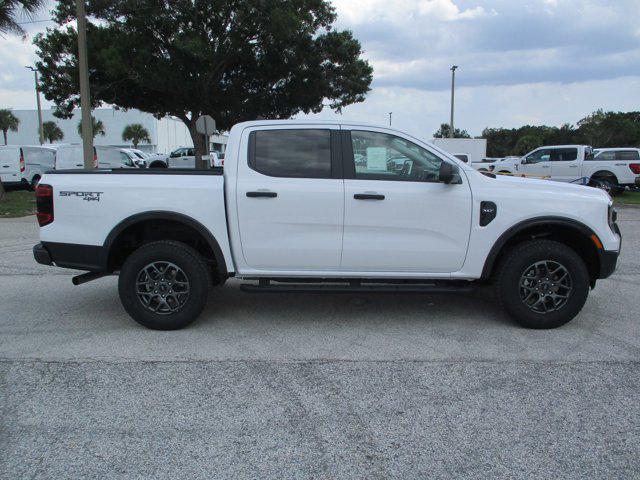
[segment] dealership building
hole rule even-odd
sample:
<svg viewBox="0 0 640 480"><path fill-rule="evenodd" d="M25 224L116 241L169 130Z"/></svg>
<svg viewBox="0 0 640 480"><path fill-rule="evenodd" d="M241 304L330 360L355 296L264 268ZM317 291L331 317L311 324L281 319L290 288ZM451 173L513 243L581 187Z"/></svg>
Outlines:
<svg viewBox="0 0 640 480"><path fill-rule="evenodd" d="M160 153L168 153L176 148L185 146L190 147L194 145L187 128L181 120L172 117L156 118L151 114L134 109L126 110L121 110L110 108L94 109L91 114L104 125L105 135L97 135L94 140L95 145L130 147L131 143L125 142L122 138L122 133L125 127L130 124L142 124L149 133L151 142L139 144L138 148L145 151ZM11 110L20 121L17 133L10 130L7 134L8 144L17 145L39 145L37 110ZM43 122L54 121L63 132L64 138L59 143L81 143L82 139L78 133L78 124L80 120L80 110L74 110L73 117L69 119L60 119L53 116L53 110L42 110ZM227 140L227 135L213 135L211 139L211 150L218 152L224 152Z"/></svg>

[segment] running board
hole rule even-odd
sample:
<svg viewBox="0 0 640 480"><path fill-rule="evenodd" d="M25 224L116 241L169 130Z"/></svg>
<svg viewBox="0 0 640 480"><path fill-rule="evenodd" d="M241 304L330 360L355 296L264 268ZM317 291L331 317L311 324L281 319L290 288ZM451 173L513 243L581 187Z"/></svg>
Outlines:
<svg viewBox="0 0 640 480"><path fill-rule="evenodd" d="M242 284L239 288L243 291L251 293L323 293L334 294L345 293L349 294L360 293L452 293L469 292L475 289L475 285L471 284L455 284L447 285L446 283L436 284L385 284L377 285L339 284L335 285L329 284L272 284L268 282L261 281L259 285L253 284Z"/></svg>

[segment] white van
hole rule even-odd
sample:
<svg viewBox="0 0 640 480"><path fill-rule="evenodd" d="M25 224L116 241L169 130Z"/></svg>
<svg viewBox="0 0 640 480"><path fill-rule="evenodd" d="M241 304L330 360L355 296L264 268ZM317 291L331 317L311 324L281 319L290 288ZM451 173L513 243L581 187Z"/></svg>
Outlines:
<svg viewBox="0 0 640 480"><path fill-rule="evenodd" d="M0 179L4 185L18 185L22 183L22 177L25 170L25 165L24 158L22 154L22 149L18 146L0 146Z"/></svg>
<svg viewBox="0 0 640 480"><path fill-rule="evenodd" d="M130 168L137 168L135 161L137 158L133 152L128 152L127 149L115 147L99 146L95 146L98 160L98 169L105 169Z"/></svg>
<svg viewBox="0 0 640 480"><path fill-rule="evenodd" d="M81 144L70 144L68 145L55 145L51 147L56 149L56 163L55 170L81 169L84 167L83 148ZM94 166L96 159L94 147Z"/></svg>
<svg viewBox="0 0 640 480"><path fill-rule="evenodd" d="M47 146L21 146L23 154L25 166L25 170L22 176L22 182L34 189L44 173L55 168L56 150Z"/></svg>

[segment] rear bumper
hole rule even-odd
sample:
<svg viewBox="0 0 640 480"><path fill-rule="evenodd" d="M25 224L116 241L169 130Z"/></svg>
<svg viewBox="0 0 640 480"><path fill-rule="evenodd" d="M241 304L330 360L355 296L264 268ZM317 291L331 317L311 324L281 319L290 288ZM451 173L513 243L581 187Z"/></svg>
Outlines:
<svg viewBox="0 0 640 480"><path fill-rule="evenodd" d="M37 263L45 265L53 265L52 259L47 249L40 243L33 247L33 254L35 259Z"/></svg>
<svg viewBox="0 0 640 480"><path fill-rule="evenodd" d="M66 268L96 272L105 272L107 260L106 249L101 246L96 246L48 242L41 242L33 247L33 252L35 260L39 263L45 265L54 265L62 268Z"/></svg>

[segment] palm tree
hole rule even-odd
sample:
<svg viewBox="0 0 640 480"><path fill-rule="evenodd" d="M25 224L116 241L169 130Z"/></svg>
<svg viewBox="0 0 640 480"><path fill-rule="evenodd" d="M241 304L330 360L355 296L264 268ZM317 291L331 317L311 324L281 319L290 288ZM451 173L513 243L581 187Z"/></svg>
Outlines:
<svg viewBox="0 0 640 480"><path fill-rule="evenodd" d="M125 142L130 141L132 142L136 149L138 145L141 142L151 143L149 132L145 129L143 125L139 124L129 124L123 129L122 137Z"/></svg>
<svg viewBox="0 0 640 480"><path fill-rule="evenodd" d="M19 123L19 119L12 113L10 109L0 109L0 130L2 130L4 137L4 144L7 145L7 132L10 130L14 132L18 130Z"/></svg>
<svg viewBox="0 0 640 480"><path fill-rule="evenodd" d="M33 14L46 2L43 0L2 0L0 3L0 37L8 33L15 33L25 38L26 33L18 22L21 19L16 17L18 13L22 17L32 18Z"/></svg>
<svg viewBox="0 0 640 480"><path fill-rule="evenodd" d="M92 123L93 136L94 140L97 135L105 136L105 128L103 122L99 120L96 120L93 116L91 117ZM82 122L80 121L77 128L80 136L82 136Z"/></svg>
<svg viewBox="0 0 640 480"><path fill-rule="evenodd" d="M62 131L57 125L54 121L48 121L43 123L43 137L51 143L61 140L65 137Z"/></svg>

